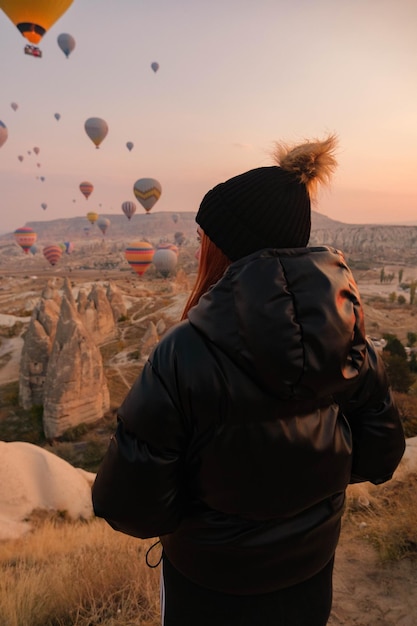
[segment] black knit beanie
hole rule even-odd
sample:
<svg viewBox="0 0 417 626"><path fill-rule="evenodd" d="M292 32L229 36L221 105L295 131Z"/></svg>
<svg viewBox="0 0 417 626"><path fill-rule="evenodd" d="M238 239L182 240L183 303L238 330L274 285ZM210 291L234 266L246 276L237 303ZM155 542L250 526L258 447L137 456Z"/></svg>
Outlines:
<svg viewBox="0 0 417 626"><path fill-rule="evenodd" d="M223 252L230 260L234 261L262 248L282 248L305 247L309 241L311 226L311 210L310 199L306 186L297 179L295 175L284 170L279 165L254 169L234 177L214 187L203 198L196 217L196 221L208 236Z"/></svg>

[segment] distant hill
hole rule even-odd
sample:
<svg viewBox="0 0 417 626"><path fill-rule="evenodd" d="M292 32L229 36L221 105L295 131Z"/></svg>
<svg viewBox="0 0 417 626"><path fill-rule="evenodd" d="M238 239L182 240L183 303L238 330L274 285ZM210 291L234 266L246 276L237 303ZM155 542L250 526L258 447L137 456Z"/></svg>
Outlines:
<svg viewBox="0 0 417 626"><path fill-rule="evenodd" d="M26 224L36 230L40 246L49 242L76 241L92 239L121 240L129 242L146 238L154 244L163 238L173 242L176 231L183 233L187 241L194 243L196 239L196 231L195 212L151 212L135 214L130 221L122 214L101 214L111 221L107 231L104 236L96 224L91 225L85 216L44 221L33 221ZM417 225L348 224L334 220L320 213L312 211L312 230L310 245L318 245L323 244L333 246L352 256L365 257L387 260L417 262ZM0 236L0 242L5 243L13 239L13 233Z"/></svg>

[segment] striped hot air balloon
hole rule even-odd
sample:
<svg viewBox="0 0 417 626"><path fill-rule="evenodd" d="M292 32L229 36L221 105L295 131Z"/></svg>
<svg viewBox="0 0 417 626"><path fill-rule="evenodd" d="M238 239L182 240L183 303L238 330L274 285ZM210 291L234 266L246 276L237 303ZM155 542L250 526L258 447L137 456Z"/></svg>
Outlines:
<svg viewBox="0 0 417 626"><path fill-rule="evenodd" d="M35 231L30 227L21 227L14 231L15 240L21 247L27 255L31 247L35 243L37 239L37 235Z"/></svg>
<svg viewBox="0 0 417 626"><path fill-rule="evenodd" d="M88 181L84 181L80 183L79 188L81 192L85 197L88 201L89 196L90 196L94 189L94 187L92 183Z"/></svg>
<svg viewBox="0 0 417 626"><path fill-rule="evenodd" d="M125 257L132 269L140 276L146 272L152 262L155 250L150 243L145 241L137 241L128 245L125 250Z"/></svg>
<svg viewBox="0 0 417 626"><path fill-rule="evenodd" d="M160 183L156 179L150 178L141 178L136 181L133 188L134 194L137 199L144 208L146 212L149 212L160 197L162 192L162 188Z"/></svg>
<svg viewBox="0 0 417 626"><path fill-rule="evenodd" d="M43 247L43 255L52 266L55 266L61 257L63 252L62 246L55 244L51 244Z"/></svg>
<svg viewBox="0 0 417 626"><path fill-rule="evenodd" d="M126 201L122 203L121 207L123 212L129 220L130 220L136 211L136 204L132 201Z"/></svg>

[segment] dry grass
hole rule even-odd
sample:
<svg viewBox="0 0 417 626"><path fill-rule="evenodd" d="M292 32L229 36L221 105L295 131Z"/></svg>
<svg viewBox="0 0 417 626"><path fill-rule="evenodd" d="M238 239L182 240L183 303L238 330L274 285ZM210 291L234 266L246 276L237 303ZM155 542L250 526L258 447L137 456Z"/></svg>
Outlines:
<svg viewBox="0 0 417 626"><path fill-rule="evenodd" d="M417 558L417 531L416 527L417 513L417 474L408 474L405 480L393 480L370 490L370 498L347 498L347 504L344 519L344 527L348 533L361 537L370 542L374 546L381 561L386 562L396 561L406 558Z"/></svg>
<svg viewBox="0 0 417 626"><path fill-rule="evenodd" d="M36 530L23 538L0 543L0 626L155 626L159 623L159 569L150 569L145 562L145 554L152 541L141 541L113 531L104 521L96 519L90 523L70 523L61 519L39 520Z"/></svg>

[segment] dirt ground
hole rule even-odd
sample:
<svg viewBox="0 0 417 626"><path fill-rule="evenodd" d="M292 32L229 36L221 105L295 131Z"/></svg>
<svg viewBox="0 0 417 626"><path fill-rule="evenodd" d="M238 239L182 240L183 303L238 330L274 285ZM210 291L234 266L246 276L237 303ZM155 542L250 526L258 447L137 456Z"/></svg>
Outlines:
<svg viewBox="0 0 417 626"><path fill-rule="evenodd" d="M348 530L343 530L336 554L334 577L334 601L329 626L417 626L417 562L407 559L385 565L381 564L375 551L366 541L352 537Z"/></svg>

